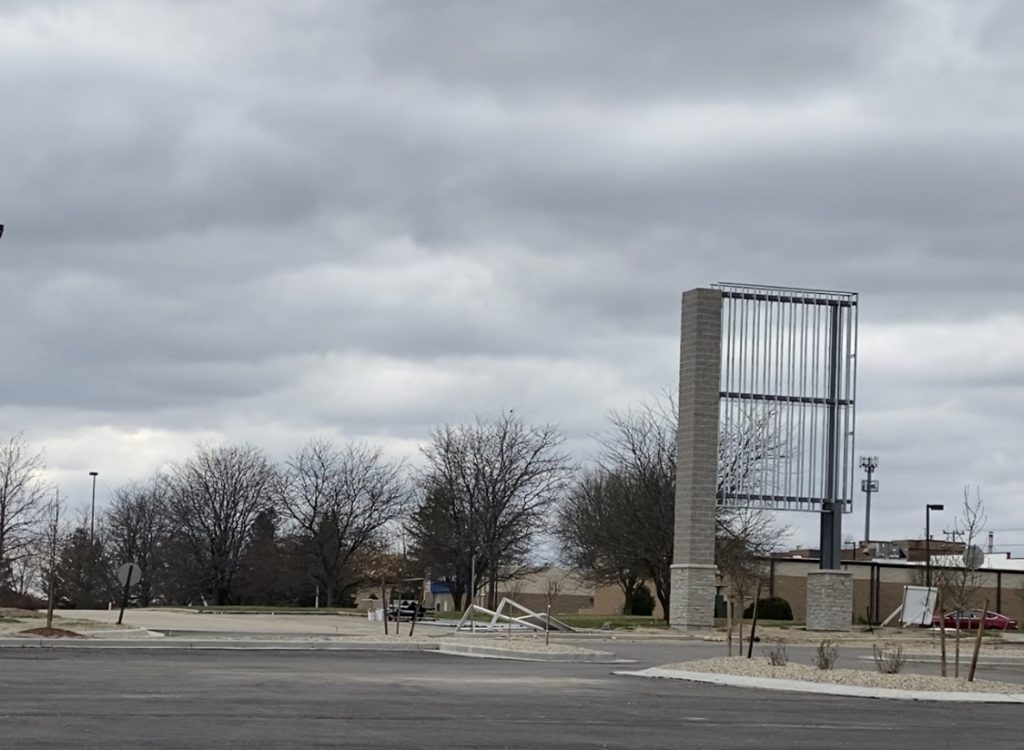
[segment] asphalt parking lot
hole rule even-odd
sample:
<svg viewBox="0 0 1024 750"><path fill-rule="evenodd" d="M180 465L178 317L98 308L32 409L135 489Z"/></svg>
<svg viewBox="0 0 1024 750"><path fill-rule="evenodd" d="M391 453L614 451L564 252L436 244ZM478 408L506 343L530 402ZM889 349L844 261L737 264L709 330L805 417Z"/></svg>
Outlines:
<svg viewBox="0 0 1024 750"><path fill-rule="evenodd" d="M461 658L426 652L326 651L42 649L0 649L0 746L14 748L305 748L309 747L498 748L841 748L898 747L902 750L928 750L958 742L991 748L1020 748L1019 705L956 705L822 697L613 676L608 665L545 664Z"/></svg>

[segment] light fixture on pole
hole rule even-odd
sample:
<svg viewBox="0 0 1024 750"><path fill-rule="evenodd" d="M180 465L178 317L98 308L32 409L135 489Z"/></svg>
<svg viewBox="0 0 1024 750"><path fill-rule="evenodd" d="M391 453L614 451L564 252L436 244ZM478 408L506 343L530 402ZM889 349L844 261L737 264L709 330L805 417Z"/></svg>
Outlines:
<svg viewBox="0 0 1024 750"><path fill-rule="evenodd" d="M865 470L867 474L867 479L861 481L861 489L866 494L865 515L865 521L864 542L870 541L870 523L871 499L872 493L878 492L879 486L878 480L872 478L874 472L878 466L878 456L860 456L860 467Z"/></svg>
<svg viewBox="0 0 1024 750"><path fill-rule="evenodd" d="M94 532L95 510L96 478L98 475L98 471L90 471L89 474L92 478L92 497L90 521L90 544L94 544Z"/></svg>
<svg viewBox="0 0 1024 750"><path fill-rule="evenodd" d="M925 541L926 563L926 586L931 588L931 571L930 548L930 511L940 511L944 510L944 504L926 504L926 528Z"/></svg>

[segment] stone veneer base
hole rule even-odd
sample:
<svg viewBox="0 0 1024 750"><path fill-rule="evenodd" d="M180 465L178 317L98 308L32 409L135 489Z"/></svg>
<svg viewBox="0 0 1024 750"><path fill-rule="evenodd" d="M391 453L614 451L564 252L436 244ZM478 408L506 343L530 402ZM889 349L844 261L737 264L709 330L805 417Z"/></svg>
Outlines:
<svg viewBox="0 0 1024 750"><path fill-rule="evenodd" d="M809 573L806 580L807 592L807 613L806 630L811 631L832 631L837 632L850 631L852 622L853 582L852 573L839 570L818 570Z"/></svg>

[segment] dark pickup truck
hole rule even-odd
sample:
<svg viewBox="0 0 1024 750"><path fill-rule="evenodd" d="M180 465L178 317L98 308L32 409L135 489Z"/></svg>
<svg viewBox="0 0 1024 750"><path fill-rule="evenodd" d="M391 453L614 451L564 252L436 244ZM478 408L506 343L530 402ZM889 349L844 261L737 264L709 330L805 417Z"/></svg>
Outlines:
<svg viewBox="0 0 1024 750"><path fill-rule="evenodd" d="M394 621L399 619L404 620L412 620L415 614L416 619L422 619L428 610L420 603L413 600L401 600L401 602L388 604L387 615L388 620Z"/></svg>

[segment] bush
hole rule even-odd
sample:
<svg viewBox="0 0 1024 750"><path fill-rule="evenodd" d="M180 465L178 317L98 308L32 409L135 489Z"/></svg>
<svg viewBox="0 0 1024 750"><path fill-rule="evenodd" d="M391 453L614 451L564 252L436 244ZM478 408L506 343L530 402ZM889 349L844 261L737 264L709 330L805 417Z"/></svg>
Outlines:
<svg viewBox="0 0 1024 750"><path fill-rule="evenodd" d="M876 644L873 647L873 655L874 661L879 672L883 674L898 674L902 669L904 665L903 647L892 643L888 643L883 647Z"/></svg>
<svg viewBox="0 0 1024 750"><path fill-rule="evenodd" d="M654 599L650 592L646 586L640 586L634 591L630 600L627 604L628 610L627 614L643 616L649 616L653 614L655 604Z"/></svg>
<svg viewBox="0 0 1024 750"><path fill-rule="evenodd" d="M762 599L757 602L757 619L774 620L793 620L793 616L791 607L788 601L780 597L771 597ZM744 610L743 617L747 619L752 618L755 605L751 604Z"/></svg>
<svg viewBox="0 0 1024 750"><path fill-rule="evenodd" d="M820 642L816 650L813 660L814 665L821 670L831 670L834 666L839 654L839 646L836 641L829 639L825 639Z"/></svg>
<svg viewBox="0 0 1024 750"><path fill-rule="evenodd" d="M785 645L782 641L776 641L774 644L766 648L765 652L769 662L773 666L785 666L788 662L788 657Z"/></svg>
<svg viewBox="0 0 1024 750"><path fill-rule="evenodd" d="M47 607L47 601L39 597L29 594L21 594L5 587L0 587L0 607L5 607L17 609L34 610L42 609Z"/></svg>

